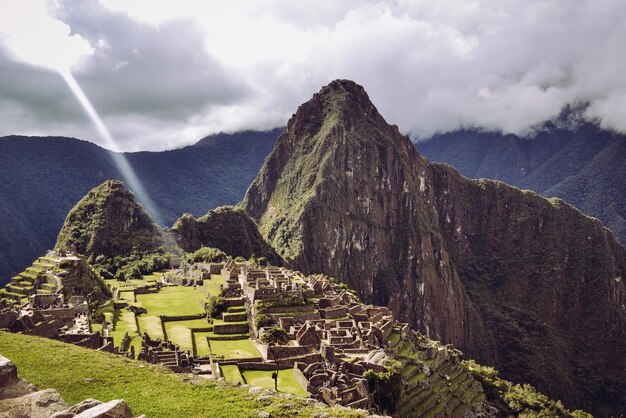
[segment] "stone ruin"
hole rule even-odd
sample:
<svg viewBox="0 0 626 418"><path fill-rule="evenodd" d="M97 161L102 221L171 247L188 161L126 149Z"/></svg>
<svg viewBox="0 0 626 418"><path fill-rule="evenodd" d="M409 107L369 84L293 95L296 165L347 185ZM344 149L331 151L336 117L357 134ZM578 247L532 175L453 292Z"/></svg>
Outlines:
<svg viewBox="0 0 626 418"><path fill-rule="evenodd" d="M159 364L164 366L175 372L191 372L193 366L190 353L186 350L180 350L179 346L170 342L157 339L151 339L146 332L142 337L142 349L137 358L153 364Z"/></svg>

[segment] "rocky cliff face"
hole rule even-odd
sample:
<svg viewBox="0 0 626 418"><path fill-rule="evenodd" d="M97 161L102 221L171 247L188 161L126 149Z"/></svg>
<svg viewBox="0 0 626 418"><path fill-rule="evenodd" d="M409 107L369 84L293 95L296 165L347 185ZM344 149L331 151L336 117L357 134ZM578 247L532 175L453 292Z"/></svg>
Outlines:
<svg viewBox="0 0 626 418"><path fill-rule="evenodd" d="M501 368L505 377L521 382L528 381L570 405L606 414L624 409L626 319L625 302L626 252L599 223L560 201L549 200L496 182L470 182L447 166L429 164L395 126L388 125L370 101L363 88L350 81L334 81L297 110L249 190L242 204L249 215L258 222L261 233L294 268L310 273L321 272L345 279L366 301L387 305L399 316L433 338L455 344L471 356Z"/></svg>
<svg viewBox="0 0 626 418"><path fill-rule="evenodd" d="M226 253L235 257L240 256L247 259L252 256L259 257L264 257L274 264L281 265L281 260L276 252L264 239L260 234L256 225L242 209L228 206L224 206L210 211L198 220L189 214L185 214L176 222L171 231L177 245L185 251L192 252L204 246L218 248Z"/></svg>
<svg viewBox="0 0 626 418"><path fill-rule="evenodd" d="M408 138L400 134L397 127L388 125L370 101L362 87L348 81L335 81L300 107L248 191L243 204L249 214L259 223L260 231L293 267L308 273L322 272L346 279L366 300L391 307L399 316L426 331L434 338L454 341L457 345L465 341L464 318L470 314L466 296L458 276L449 261L442 237L437 229L438 215L435 207L431 175L427 162L419 155Z"/></svg>
<svg viewBox="0 0 626 418"><path fill-rule="evenodd" d="M121 182L114 180L109 180L92 190L75 205L68 215L57 239L55 248L68 250L85 255L102 255L109 257L120 255L127 255L133 252L143 253L155 251L161 247L162 243L161 232L150 216L137 202L133 194L125 188Z"/></svg>

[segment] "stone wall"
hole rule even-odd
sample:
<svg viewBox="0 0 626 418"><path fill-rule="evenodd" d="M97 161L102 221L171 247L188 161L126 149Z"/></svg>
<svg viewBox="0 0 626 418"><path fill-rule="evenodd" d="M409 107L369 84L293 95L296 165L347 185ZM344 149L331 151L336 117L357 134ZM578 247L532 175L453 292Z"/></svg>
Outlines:
<svg viewBox="0 0 626 418"><path fill-rule="evenodd" d="M245 324L224 324L214 325L213 332L216 334L241 334L249 332L249 327L247 323Z"/></svg>

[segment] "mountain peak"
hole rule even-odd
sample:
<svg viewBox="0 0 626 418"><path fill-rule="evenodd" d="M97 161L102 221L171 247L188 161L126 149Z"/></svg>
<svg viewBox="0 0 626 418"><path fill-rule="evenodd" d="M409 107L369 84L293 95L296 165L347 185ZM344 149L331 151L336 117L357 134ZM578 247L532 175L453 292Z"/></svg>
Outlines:
<svg viewBox="0 0 626 418"><path fill-rule="evenodd" d="M363 123L383 129L393 137L401 136L397 126L388 124L375 107L364 88L360 85L350 80L335 80L325 86L308 101L299 106L297 111L288 122L287 133L293 137L308 136L316 135L320 131L328 133L348 131L352 130L355 125L362 125Z"/></svg>
<svg viewBox="0 0 626 418"><path fill-rule="evenodd" d="M57 238L56 248L69 250L86 255L103 255L107 256L126 255L132 252L149 252L158 249L162 243L161 232L145 209L136 200L134 194L125 188L122 182L115 180L108 180L88 192L74 207L69 213Z"/></svg>
<svg viewBox="0 0 626 418"><path fill-rule="evenodd" d="M331 82L320 90L319 94L324 97L334 97L344 95L350 95L368 102L370 102L369 97L365 90L362 86L351 80L343 79L338 79Z"/></svg>
<svg viewBox="0 0 626 418"><path fill-rule="evenodd" d="M246 194L243 205L247 213L258 222L260 232L290 266L306 273L322 273L341 278L366 302L389 307L403 321L410 323L431 337L452 343L468 354L500 367L518 382L529 381L573 406L581 399L600 399L588 384L589 376L623 395L616 382L624 381L624 370L605 365L622 364L626 352L622 343L626 330L623 282L615 277L626 277L626 252L600 224L561 202L549 201L535 194L516 189L499 182L467 180L447 165L431 165L416 152L413 143L380 115L361 86L346 80L336 80L325 87L299 108ZM548 367L540 360L552 357L565 346L572 355L559 357ZM582 377L576 373L582 367L590 373ZM619 400L612 407L619 411ZM584 357L584 366L577 360Z"/></svg>

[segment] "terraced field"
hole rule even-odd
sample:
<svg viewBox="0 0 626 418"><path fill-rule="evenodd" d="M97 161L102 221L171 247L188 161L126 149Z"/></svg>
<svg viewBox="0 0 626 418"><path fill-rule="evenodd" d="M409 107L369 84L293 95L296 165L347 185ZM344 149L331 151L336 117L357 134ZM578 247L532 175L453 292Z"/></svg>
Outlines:
<svg viewBox="0 0 626 418"><path fill-rule="evenodd" d="M398 404L396 414L402 416L439 417L439 416L462 417L473 407L481 405L486 400L481 385L463 368L457 355L440 346L418 347L412 342L401 338L399 329L395 329L388 339L389 348L397 354L397 358L402 364L402 375L405 385Z"/></svg>
<svg viewBox="0 0 626 418"><path fill-rule="evenodd" d="M293 369L288 369L284 370L280 370L278 374L278 383L277 387L279 392L288 393L298 396L305 397L309 396L308 392L301 387L295 376ZM272 378L273 371L255 370L246 370L241 373L245 382L250 385L270 389L274 389L274 381Z"/></svg>
<svg viewBox="0 0 626 418"><path fill-rule="evenodd" d="M260 354L256 347L250 338L244 338L246 339L228 340L217 340L215 339L209 340L211 354L221 356L225 359L238 359L261 358Z"/></svg>
<svg viewBox="0 0 626 418"><path fill-rule="evenodd" d="M28 296L36 291L43 293L54 293L57 288L56 281L53 275L46 273L49 270L53 270L57 265L52 258L40 257L29 267L26 270L11 278L10 282L4 288L0 289L0 298L11 305L20 305L28 301Z"/></svg>

